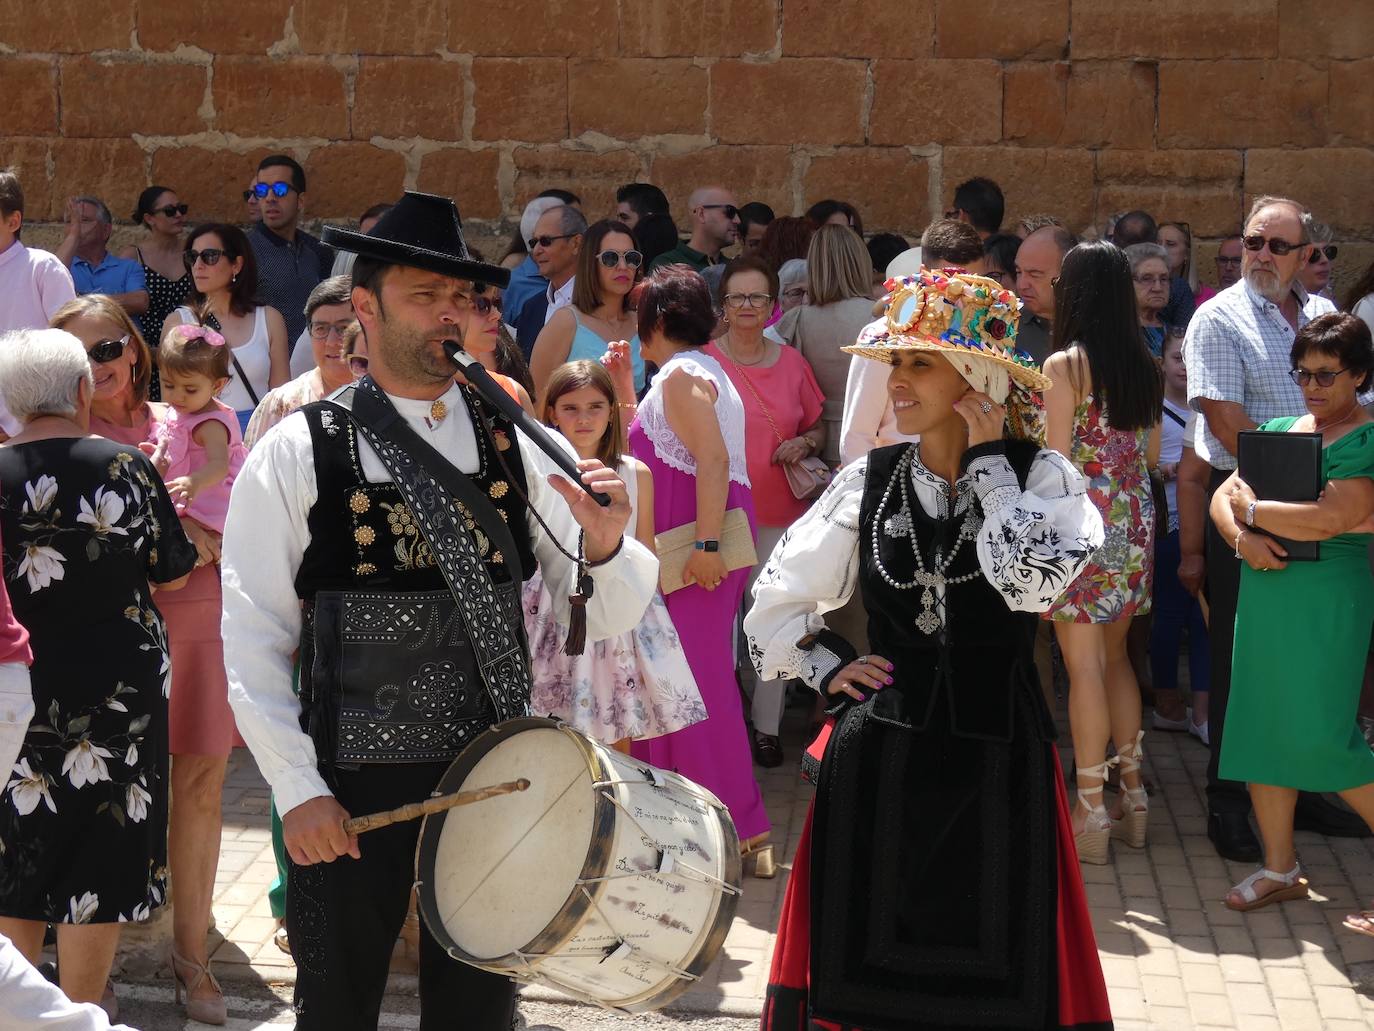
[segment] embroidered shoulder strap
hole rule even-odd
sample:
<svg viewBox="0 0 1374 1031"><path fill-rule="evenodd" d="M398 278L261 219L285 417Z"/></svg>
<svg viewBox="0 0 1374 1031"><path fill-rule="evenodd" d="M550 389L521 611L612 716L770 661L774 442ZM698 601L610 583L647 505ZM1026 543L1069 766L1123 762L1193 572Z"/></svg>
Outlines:
<svg viewBox="0 0 1374 1031"><path fill-rule="evenodd" d="M527 715L531 684L526 646L519 632L524 625L519 612L498 590L474 540L455 516L456 502L466 505L491 539L501 547L513 569L514 599L518 599L522 571L512 535L493 507L453 466L411 429L382 390L367 376L357 383L332 395L329 401L344 410L390 474L410 508L457 605L457 610L476 653L482 679L500 720Z"/></svg>

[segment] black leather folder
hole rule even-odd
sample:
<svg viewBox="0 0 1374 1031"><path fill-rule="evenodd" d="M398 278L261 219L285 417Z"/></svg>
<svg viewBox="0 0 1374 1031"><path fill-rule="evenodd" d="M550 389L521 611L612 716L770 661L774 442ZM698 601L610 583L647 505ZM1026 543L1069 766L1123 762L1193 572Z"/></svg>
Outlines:
<svg viewBox="0 0 1374 1031"><path fill-rule="evenodd" d="M1265 501L1316 502L1322 490L1322 437L1321 433L1267 432L1249 430L1238 434L1238 465L1240 477L1251 486L1257 498ZM1288 561L1316 561L1319 557L1319 543L1315 541L1294 541L1267 533L1280 542L1288 553ZM1266 533L1256 526L1251 532Z"/></svg>

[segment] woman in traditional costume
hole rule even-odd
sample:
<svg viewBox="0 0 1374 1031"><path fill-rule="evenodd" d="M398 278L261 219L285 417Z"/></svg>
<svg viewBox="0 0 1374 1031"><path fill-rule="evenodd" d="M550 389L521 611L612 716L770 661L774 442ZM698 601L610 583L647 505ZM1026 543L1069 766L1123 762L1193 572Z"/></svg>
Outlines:
<svg viewBox="0 0 1374 1031"><path fill-rule="evenodd" d="M832 701L834 721L808 755L817 792L788 885L762 1022L765 1031L804 1029L1111 1028L1111 1017L1074 847L1052 725L1032 662L1037 613L1047 609L1103 540L1103 525L1074 466L1042 445L1042 418L1033 395L1050 383L1015 346L1019 302L992 279L924 270L895 282L885 318L867 327L849 352L892 364L889 391L901 433L920 435L919 443L880 448L844 469L813 509L789 530L760 576L745 627L760 677L799 677ZM826 626L824 614L844 605L857 586L868 612L871 654L862 655Z"/></svg>

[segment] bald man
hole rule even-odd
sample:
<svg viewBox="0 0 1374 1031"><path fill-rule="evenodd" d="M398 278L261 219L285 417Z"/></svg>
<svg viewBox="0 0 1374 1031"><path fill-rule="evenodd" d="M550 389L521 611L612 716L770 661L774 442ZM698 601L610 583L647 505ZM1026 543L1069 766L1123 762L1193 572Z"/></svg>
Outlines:
<svg viewBox="0 0 1374 1031"><path fill-rule="evenodd" d="M689 240L658 256L650 266L650 270L669 264L685 264L699 271L722 261L721 250L737 241L740 233L739 211L733 194L722 186L700 187L689 197L689 214L691 233Z"/></svg>

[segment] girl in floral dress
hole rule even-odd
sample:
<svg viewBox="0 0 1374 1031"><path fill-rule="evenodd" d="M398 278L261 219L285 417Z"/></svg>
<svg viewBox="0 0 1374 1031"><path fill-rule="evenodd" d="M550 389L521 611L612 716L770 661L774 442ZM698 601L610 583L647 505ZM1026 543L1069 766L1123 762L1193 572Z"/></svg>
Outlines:
<svg viewBox="0 0 1374 1031"><path fill-rule="evenodd" d="M166 900L168 764L167 714L170 665L164 622L153 602L153 584L180 585L197 558L156 471L138 449L88 435L92 381L86 351L72 335L55 329L12 334L0 346L0 375L11 411L25 424L22 432L0 447L0 536L3 540L3 573L15 615L29 632L34 656L31 678L36 713L0 795L0 931L33 961L38 960L46 922L58 925L58 953L62 987L73 1001L99 1002L117 945L119 922L144 919ZM52 383L72 383L74 398L54 400ZM116 339L96 346L128 346Z"/></svg>
<svg viewBox="0 0 1374 1031"><path fill-rule="evenodd" d="M1159 461L1163 388L1161 374L1140 332L1129 262L1120 249L1101 241L1074 248L1065 258L1055 289L1055 351L1043 368L1054 384L1045 394L1048 445L1068 457L1089 481L1088 495L1102 515L1106 541L1045 615L1052 622L1070 676L1069 713L1077 776L1078 801L1071 818L1081 861L1106 864L1110 839L1117 838L1136 848L1144 847L1148 801L1139 776L1143 738L1139 689L1126 649L1131 617L1149 611L1153 568L1154 511L1149 472ZM1110 814L1103 804L1102 793L1109 766L1120 763L1123 794ZM1107 742L1115 743L1117 755L1106 760Z"/></svg>
<svg viewBox="0 0 1374 1031"><path fill-rule="evenodd" d="M554 620L552 598L538 573L524 587L524 608L533 670L532 712L558 717L589 737L628 753L630 741L662 736L705 720L707 713L662 596L656 595L636 629L618 637L589 644L582 655L565 655L568 628ZM611 377L599 363L581 359L561 366L550 376L543 401L543 420L563 433L582 459L597 459L617 469L630 495L636 539L654 548L652 480L644 464L622 452L623 431Z"/></svg>

